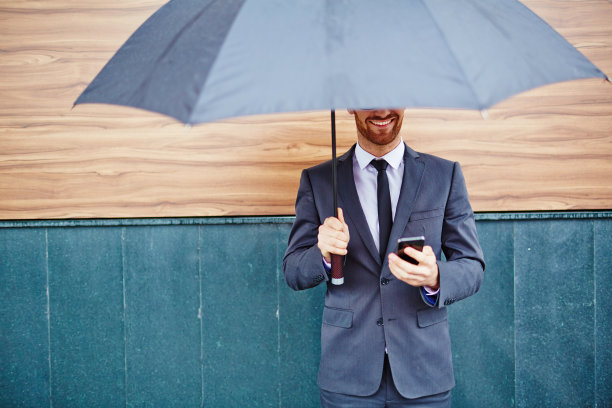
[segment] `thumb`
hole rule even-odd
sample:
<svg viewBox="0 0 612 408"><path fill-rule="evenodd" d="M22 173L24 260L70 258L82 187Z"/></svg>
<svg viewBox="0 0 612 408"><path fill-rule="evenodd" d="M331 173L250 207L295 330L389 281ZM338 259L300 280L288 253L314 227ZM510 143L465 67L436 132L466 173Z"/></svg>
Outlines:
<svg viewBox="0 0 612 408"><path fill-rule="evenodd" d="M344 224L346 224L343 216L343 212L341 208L339 206L338 208L338 219Z"/></svg>
<svg viewBox="0 0 612 408"><path fill-rule="evenodd" d="M338 208L338 218L340 222L341 222L343 226L343 230L346 235L347 241L349 238L349 233L348 226L345 221L344 219L343 212L341 208Z"/></svg>

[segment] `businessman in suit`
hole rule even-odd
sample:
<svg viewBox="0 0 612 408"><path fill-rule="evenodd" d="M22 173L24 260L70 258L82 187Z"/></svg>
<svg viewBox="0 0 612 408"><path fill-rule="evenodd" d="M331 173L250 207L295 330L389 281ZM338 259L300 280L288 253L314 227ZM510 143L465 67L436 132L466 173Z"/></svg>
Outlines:
<svg viewBox="0 0 612 408"><path fill-rule="evenodd" d="M296 201L296 215L283 265L283 271L289 286L296 290L307 289L327 281L321 333L321 356L318 379L322 407L401 406L448 407L454 381L446 307L477 292L483 279L484 263L464 180L459 164L426 154L415 152L403 143L400 134L404 111L400 109L348 110L354 116L357 130L357 144L338 159L338 217L333 216L331 161L303 171ZM395 251L398 238L425 235L425 245L422 252L409 248L405 252L419 263L414 265L396 256ZM330 254L343 255L345 283L336 286L330 282Z"/></svg>

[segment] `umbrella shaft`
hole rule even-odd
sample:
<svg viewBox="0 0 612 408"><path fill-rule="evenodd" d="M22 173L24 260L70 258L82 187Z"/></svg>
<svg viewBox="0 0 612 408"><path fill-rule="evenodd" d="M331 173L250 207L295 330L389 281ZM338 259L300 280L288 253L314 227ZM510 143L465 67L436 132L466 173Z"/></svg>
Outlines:
<svg viewBox="0 0 612 408"><path fill-rule="evenodd" d="M337 188L336 140L335 119L335 110L331 109L331 122L332 144L332 172L333 194L333 212L335 217L338 217ZM344 283L343 270L343 256L334 254L332 254L332 260L331 258L332 268L331 266L332 277L331 282L335 285L341 285Z"/></svg>
<svg viewBox="0 0 612 408"><path fill-rule="evenodd" d="M333 213L336 218L338 216L337 189L337 178L336 147L336 138L335 115L335 111L333 108L331 111L331 126L332 148L332 172L333 194Z"/></svg>

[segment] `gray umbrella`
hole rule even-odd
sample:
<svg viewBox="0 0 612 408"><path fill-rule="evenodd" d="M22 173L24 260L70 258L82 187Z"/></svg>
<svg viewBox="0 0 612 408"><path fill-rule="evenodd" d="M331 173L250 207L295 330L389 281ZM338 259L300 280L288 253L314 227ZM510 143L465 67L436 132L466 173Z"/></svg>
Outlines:
<svg viewBox="0 0 612 408"><path fill-rule="evenodd" d="M334 108L419 107L485 109L510 96L545 84L582 78L607 77L547 24L516 0L173 0L162 7L133 34L80 96L75 103L108 103L137 107L169 115L185 123L202 123L228 117L267 113L325 109L332 111L332 155L335 161Z"/></svg>

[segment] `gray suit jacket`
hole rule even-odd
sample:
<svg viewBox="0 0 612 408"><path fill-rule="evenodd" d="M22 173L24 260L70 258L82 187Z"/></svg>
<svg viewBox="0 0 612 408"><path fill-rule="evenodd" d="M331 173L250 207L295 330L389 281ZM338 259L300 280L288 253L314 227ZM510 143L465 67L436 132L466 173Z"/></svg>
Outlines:
<svg viewBox="0 0 612 408"><path fill-rule="evenodd" d="M454 381L446 306L477 292L483 279L484 261L464 180L459 164L414 151L406 146L403 182L387 252L394 251L400 237L424 235L437 256L440 275L440 290L437 304L431 307L422 297L419 289L396 279L389 270L387 260L382 264L359 201L354 182L352 164L354 147L338 159L339 203L349 228L350 238L344 269L345 283L339 286L330 285L317 244L318 226L333 213L331 161L303 171L296 203L296 218L290 234L288 248L284 258L283 271L287 282L295 291L313 287L324 281L328 282L321 331L321 354L318 383L321 388L332 392L362 396L374 394L380 385L386 348L396 387L405 398L412 398L439 393L451 389ZM445 262L440 261L442 250L447 258Z"/></svg>

